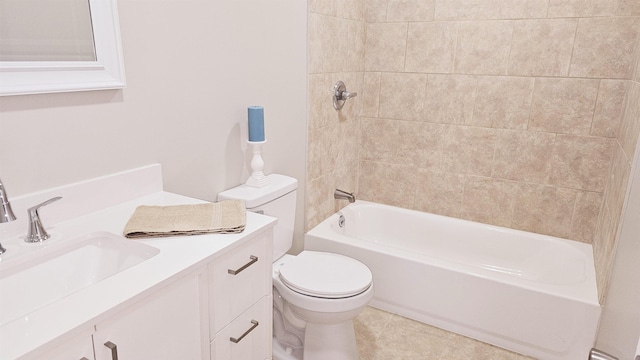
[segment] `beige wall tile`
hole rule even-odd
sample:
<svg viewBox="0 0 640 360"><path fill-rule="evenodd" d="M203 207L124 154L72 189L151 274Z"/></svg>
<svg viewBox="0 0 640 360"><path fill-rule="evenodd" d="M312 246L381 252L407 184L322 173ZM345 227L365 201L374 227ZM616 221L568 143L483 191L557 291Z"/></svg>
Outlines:
<svg viewBox="0 0 640 360"><path fill-rule="evenodd" d="M365 20L370 23L378 22L382 22L386 21L387 7L388 0L366 0L365 7Z"/></svg>
<svg viewBox="0 0 640 360"><path fill-rule="evenodd" d="M329 36L324 29L326 23L323 16L309 12L308 17L308 42L309 46L308 53L309 51L308 61L309 73L311 74L320 72L322 69L322 63L323 59L322 55L323 49L326 45Z"/></svg>
<svg viewBox="0 0 640 360"><path fill-rule="evenodd" d="M413 167L384 163L365 161L360 161L359 190L359 195L361 199L385 204L407 208L413 208L415 198L416 180L416 171Z"/></svg>
<svg viewBox="0 0 640 360"><path fill-rule="evenodd" d="M622 212L626 195L631 168L631 164L619 143L615 143L614 156L609 173L609 177L606 185L603 197L603 202L600 213L593 244L597 283L600 303L604 302L609 281L612 266L615 256L614 252L617 235L619 230Z"/></svg>
<svg viewBox="0 0 640 360"><path fill-rule="evenodd" d="M423 101L426 93L427 75L423 74L397 73L382 73L381 78L380 90L379 117L384 118L414 120L419 120L422 118L423 106Z"/></svg>
<svg viewBox="0 0 640 360"><path fill-rule="evenodd" d="M454 217L460 217L463 196L464 184L464 176L459 174L435 171L431 171L423 169L418 169L417 174L417 185L415 204L415 210Z"/></svg>
<svg viewBox="0 0 640 360"><path fill-rule="evenodd" d="M502 75L506 74L513 28L513 21L478 21L476 22L461 22L459 26L455 60L454 61L454 72L458 73L487 75L491 74L498 75Z"/></svg>
<svg viewBox="0 0 640 360"><path fill-rule="evenodd" d="M595 16L612 15L615 11L616 0L549 0L548 17L588 17Z"/></svg>
<svg viewBox="0 0 640 360"><path fill-rule="evenodd" d="M597 77L620 78L630 78L632 70L631 66L638 38L639 26L638 18L583 18L579 20L570 71L570 77Z"/></svg>
<svg viewBox="0 0 640 360"><path fill-rule="evenodd" d="M309 13L326 15L331 16L336 16L337 12L337 0L309 0Z"/></svg>
<svg viewBox="0 0 640 360"><path fill-rule="evenodd" d="M477 95L471 124L496 128L519 129L526 130L528 124L532 97L534 86L534 79L526 77L481 77L478 81Z"/></svg>
<svg viewBox="0 0 640 360"><path fill-rule="evenodd" d="M462 126L453 125L447 128L444 142L442 166L443 171L465 174L484 176L490 176L496 140L497 136L495 130L480 127Z"/></svg>
<svg viewBox="0 0 640 360"><path fill-rule="evenodd" d="M310 74L308 80L308 125L309 129L315 129L337 123L339 120L338 114L333 107L332 102L332 95L330 89L332 89L332 81L334 76L330 74Z"/></svg>
<svg viewBox="0 0 640 360"><path fill-rule="evenodd" d="M396 160L396 156L398 144L405 140L400 138L399 131L399 121L395 120L368 118L360 118L361 132L360 144L361 158L363 160L383 162L392 162Z"/></svg>
<svg viewBox="0 0 640 360"><path fill-rule="evenodd" d="M613 80L601 79L594 115L592 126L590 134L594 136L611 137L616 137L622 120L624 100L626 92L626 81L622 80Z"/></svg>
<svg viewBox="0 0 640 360"><path fill-rule="evenodd" d="M330 126L309 130L308 145L307 172L308 179L311 180L330 174L335 170L337 158L340 150L340 146L341 142L339 137L338 124Z"/></svg>
<svg viewBox="0 0 640 360"><path fill-rule="evenodd" d="M593 243L600 210L602 203L602 193L596 192L579 192L577 196L576 203L571 226L571 232L569 238L575 240L590 244Z"/></svg>
<svg viewBox="0 0 640 360"><path fill-rule="evenodd" d="M407 23L368 23L366 33L365 58L365 69L368 71L404 71L404 66L406 45Z"/></svg>
<svg viewBox="0 0 640 360"><path fill-rule="evenodd" d="M615 15L633 15L637 16L640 15L640 3L636 0L617 0L613 1L616 5Z"/></svg>
<svg viewBox="0 0 640 360"><path fill-rule="evenodd" d="M364 75L364 82L361 93L359 93L361 109L360 115L368 117L378 117L380 90L381 73L371 72L366 72Z"/></svg>
<svg viewBox="0 0 640 360"><path fill-rule="evenodd" d="M529 125L529 130L540 131L547 131L580 135L586 135L590 133L591 126L598 90L599 80L589 79L544 78L536 78L531 114Z"/></svg>
<svg viewBox="0 0 640 360"><path fill-rule="evenodd" d="M528 182L540 184L544 184L549 174L550 166L550 155L552 152L556 135L552 133L519 131L503 130L499 132L496 148L493 169L493 177L496 178Z"/></svg>
<svg viewBox="0 0 640 360"><path fill-rule="evenodd" d="M515 194L518 189L514 182L488 178L471 176L466 178L466 182L464 188L464 197L461 217L465 219L499 226L510 227L512 222Z"/></svg>
<svg viewBox="0 0 640 360"><path fill-rule="evenodd" d="M333 175L331 174L307 181L306 192L306 198L307 206L305 231L309 230L334 213L334 208L333 192L335 188Z"/></svg>
<svg viewBox="0 0 640 360"><path fill-rule="evenodd" d="M571 233L571 221L578 190L551 187L520 183L520 191L516 192L516 197L512 227L517 229L564 238L568 238Z"/></svg>
<svg viewBox="0 0 640 360"><path fill-rule="evenodd" d="M611 165L611 170L609 174L609 178L604 191L604 201L607 205L612 219L616 227L621 216L624 203L627 192L627 188L631 169L631 163L625 155L623 150L617 145L614 150L614 156Z"/></svg>
<svg viewBox="0 0 640 360"><path fill-rule="evenodd" d="M632 63L632 75L631 80L635 81L636 82L640 82L640 38L638 42L636 45L636 50Z"/></svg>
<svg viewBox="0 0 640 360"><path fill-rule="evenodd" d="M522 20L514 22L513 36L509 66L509 74L514 75L547 76L567 76L569 68L577 23L577 19L537 19L533 20Z"/></svg>
<svg viewBox="0 0 640 360"><path fill-rule="evenodd" d="M387 15L386 19L388 22L407 21L432 21L434 17L435 0L388 0Z"/></svg>
<svg viewBox="0 0 640 360"><path fill-rule="evenodd" d="M334 0L336 3L336 16L342 18L350 19L355 20L364 20L364 9L365 11L364 1L360 0Z"/></svg>
<svg viewBox="0 0 640 360"><path fill-rule="evenodd" d="M364 70L364 64L363 60L364 52L364 25L361 21L343 19L310 13L309 16L309 73L360 71Z"/></svg>
<svg viewBox="0 0 640 360"><path fill-rule="evenodd" d="M546 17L547 5L547 0L504 0L500 1L490 0L436 0L436 13L435 17L438 21L442 19L453 20L486 19L503 19L526 18L542 18Z"/></svg>
<svg viewBox="0 0 640 360"><path fill-rule="evenodd" d="M453 69L453 65L457 34L457 24L453 22L410 22L409 25L407 39L407 49L405 67L405 71L410 72L441 73L449 73Z"/></svg>
<svg viewBox="0 0 640 360"><path fill-rule="evenodd" d="M627 96L625 100L625 111L622 120L617 138L621 145L628 159L636 155L635 153L638 137L640 133L640 84L636 82L630 82Z"/></svg>
<svg viewBox="0 0 640 360"><path fill-rule="evenodd" d="M424 102L423 115L422 119L429 122L449 124L461 124L470 123L473 117L474 102L476 97L477 77L464 75L429 75L427 80L426 95Z"/></svg>
<svg viewBox="0 0 640 360"><path fill-rule="evenodd" d="M617 15L631 16L632 15L640 15L640 3L636 0L550 0L549 3L548 17L593 17Z"/></svg>
<svg viewBox="0 0 640 360"><path fill-rule="evenodd" d="M549 178L549 184L558 187L565 187L600 192L604 191L604 187L606 183L608 171L613 157L614 143L615 140L608 138L567 135L559 134L556 138L555 144L551 157L551 172Z"/></svg>
<svg viewBox="0 0 640 360"><path fill-rule="evenodd" d="M341 121L338 125L338 130L339 150L336 161L336 168L347 167L353 163L357 164L360 147L357 139L360 139L360 123L356 120L350 120L346 121Z"/></svg>
<svg viewBox="0 0 640 360"><path fill-rule="evenodd" d="M618 225L612 218L605 203L601 211L602 224L598 227L603 229L597 233L593 244L594 260L596 267L596 279L600 304L604 303L611 271L611 265L614 258L614 253L613 253Z"/></svg>
<svg viewBox="0 0 640 360"><path fill-rule="evenodd" d="M402 164L416 166L423 169L438 170L442 168L442 162L444 142L447 127L445 125L411 121L401 121L399 125L399 135L400 139L398 143L397 156L397 163Z"/></svg>

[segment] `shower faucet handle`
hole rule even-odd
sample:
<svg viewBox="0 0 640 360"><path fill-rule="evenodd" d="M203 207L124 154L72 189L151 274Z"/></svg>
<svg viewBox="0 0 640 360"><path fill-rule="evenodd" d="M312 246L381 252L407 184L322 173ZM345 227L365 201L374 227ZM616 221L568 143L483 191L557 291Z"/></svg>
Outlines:
<svg viewBox="0 0 640 360"><path fill-rule="evenodd" d="M333 93L334 91L333 98L333 105L336 110L340 110L344 105L345 101L349 99L357 96L357 92L350 92L346 90L346 86L343 81L338 81L334 84Z"/></svg>

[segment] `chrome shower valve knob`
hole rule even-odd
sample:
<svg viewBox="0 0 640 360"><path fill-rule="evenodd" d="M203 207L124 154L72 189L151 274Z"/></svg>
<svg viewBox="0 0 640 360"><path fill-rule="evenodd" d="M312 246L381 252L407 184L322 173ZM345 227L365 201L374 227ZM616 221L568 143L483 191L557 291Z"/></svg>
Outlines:
<svg viewBox="0 0 640 360"><path fill-rule="evenodd" d="M345 102L349 99L357 96L357 92L350 92L346 90L346 86L343 81L340 80L335 83L333 91L333 105L336 110L341 110Z"/></svg>

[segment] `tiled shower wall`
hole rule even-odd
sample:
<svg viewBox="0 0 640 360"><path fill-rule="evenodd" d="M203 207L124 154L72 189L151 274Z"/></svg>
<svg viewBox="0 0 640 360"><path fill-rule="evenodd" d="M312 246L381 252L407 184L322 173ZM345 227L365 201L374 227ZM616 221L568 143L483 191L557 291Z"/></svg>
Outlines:
<svg viewBox="0 0 640 360"><path fill-rule="evenodd" d="M358 113L359 103L362 98L362 82L364 71L364 49L365 43L364 0L310 0L309 5L309 111L308 116L309 130L308 137L306 230L310 229L336 211L336 203L333 198L333 189L340 188L350 192L356 190L358 174L359 128ZM337 79L345 82L348 91L360 92L358 96L349 100L341 111L333 109L332 90Z"/></svg>
<svg viewBox="0 0 640 360"><path fill-rule="evenodd" d="M620 232L620 223L622 216L624 202L628 191L628 186L632 163L640 160L633 157L637 152L638 137L640 133L640 39L639 41L634 60L632 78L627 82L623 118L616 139L612 165L609 171L607 184L604 191L604 200L600 212L593 244L600 300L603 303L615 256L615 245Z"/></svg>
<svg viewBox="0 0 640 360"><path fill-rule="evenodd" d="M390 0L349 1L319 0L310 3L309 149L308 160L307 230L345 204L332 199L332 189L355 190L362 199L576 240L594 244L601 295L606 284L616 231L638 133L640 87L634 73L634 53L638 52L640 4L637 0ZM333 81L343 79L349 89L360 93L338 113L332 108L330 98Z"/></svg>

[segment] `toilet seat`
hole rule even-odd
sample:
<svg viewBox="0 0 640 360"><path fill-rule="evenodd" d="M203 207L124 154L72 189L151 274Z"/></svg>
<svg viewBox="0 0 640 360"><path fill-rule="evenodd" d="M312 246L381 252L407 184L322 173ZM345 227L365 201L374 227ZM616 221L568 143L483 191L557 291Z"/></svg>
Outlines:
<svg viewBox="0 0 640 360"><path fill-rule="evenodd" d="M369 268L358 260L338 254L310 251L304 251L279 269L279 277L283 284L292 290L305 295L321 298L334 299L346 298L357 295L367 290L372 285L372 274Z"/></svg>

